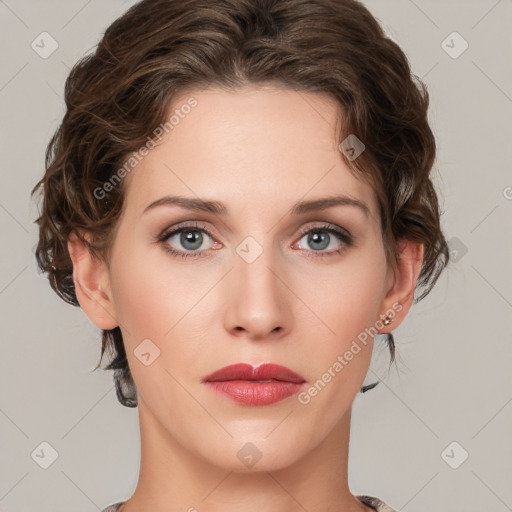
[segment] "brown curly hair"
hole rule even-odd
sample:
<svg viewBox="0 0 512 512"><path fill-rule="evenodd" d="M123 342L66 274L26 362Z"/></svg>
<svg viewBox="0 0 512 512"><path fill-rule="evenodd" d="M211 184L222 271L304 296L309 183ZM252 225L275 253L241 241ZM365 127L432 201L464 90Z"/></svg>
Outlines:
<svg viewBox="0 0 512 512"><path fill-rule="evenodd" d="M365 144L365 151L355 160L344 157L353 172L364 176L373 186L379 201L383 237L388 262L397 262L397 239L402 238L424 243L424 260L416 288L422 290L415 303L429 293L449 259L449 251L441 229L437 194L429 176L436 154L435 140L427 120L429 97L425 85L412 73L406 56L396 43L386 36L373 15L357 0L141 0L108 27L94 52L76 62L65 83L66 114L45 150L45 174L31 192L42 188L44 199L38 220L39 240L35 256L40 269L47 273L52 289L67 302L79 307L72 277L73 268L66 244L73 230L96 257L107 259L121 210L125 191L121 183L99 197L95 190L104 186L165 119L169 104L176 96L193 88L213 86L235 88L250 83L277 83L299 91L326 93L337 102L343 115L338 142L353 133ZM107 370L113 369L118 400L127 407L137 406L137 391L128 365L120 327L103 331L100 364L106 350L112 357ZM396 357L393 334L386 335L392 363ZM90 241L82 236L80 229L93 235Z"/></svg>

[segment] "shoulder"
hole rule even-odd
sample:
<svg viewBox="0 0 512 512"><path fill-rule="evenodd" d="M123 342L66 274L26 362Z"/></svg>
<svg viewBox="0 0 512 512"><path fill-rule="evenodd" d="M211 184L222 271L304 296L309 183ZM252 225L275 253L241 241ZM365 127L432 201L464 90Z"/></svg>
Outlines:
<svg viewBox="0 0 512 512"><path fill-rule="evenodd" d="M385 503L378 498L365 495L356 496L362 503L372 508L377 512L397 512L390 507ZM116 512L119 507L123 502L118 502L107 507L101 512Z"/></svg>
<svg viewBox="0 0 512 512"><path fill-rule="evenodd" d="M377 512L397 512L389 506L378 498L365 495L360 495L356 496L363 504L373 508Z"/></svg>
<svg viewBox="0 0 512 512"><path fill-rule="evenodd" d="M116 512L119 507L123 502L119 502L114 504L113 504L104 509L102 512Z"/></svg>

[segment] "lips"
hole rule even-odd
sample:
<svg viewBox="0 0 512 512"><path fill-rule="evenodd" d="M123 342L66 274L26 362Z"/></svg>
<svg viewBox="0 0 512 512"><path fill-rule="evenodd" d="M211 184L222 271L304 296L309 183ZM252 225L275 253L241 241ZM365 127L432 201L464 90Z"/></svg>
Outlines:
<svg viewBox="0 0 512 512"><path fill-rule="evenodd" d="M235 364L220 369L205 377L202 382L214 392L219 393L234 401L244 405L268 405L280 401L297 393L306 381L303 377L286 367L274 364L264 364L255 368L248 364Z"/></svg>
<svg viewBox="0 0 512 512"><path fill-rule="evenodd" d="M304 378L290 369L276 364L263 364L255 368L248 364L235 364L223 368L214 372L202 380L207 382L230 381L238 380L251 381L261 381L272 380L288 382L301 383L305 382Z"/></svg>

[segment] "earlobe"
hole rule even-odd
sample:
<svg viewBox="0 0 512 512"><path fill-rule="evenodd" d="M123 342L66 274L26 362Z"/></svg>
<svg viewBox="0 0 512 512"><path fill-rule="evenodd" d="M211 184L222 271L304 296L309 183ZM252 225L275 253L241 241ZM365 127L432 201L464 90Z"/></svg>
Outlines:
<svg viewBox="0 0 512 512"><path fill-rule="evenodd" d="M402 239L398 241L399 258L395 270L394 268L392 283L383 301L381 318L387 317L389 321L383 323L383 328L378 330L382 335L390 332L401 324L408 312L413 302L416 285L422 267L424 254L424 247L423 243Z"/></svg>
<svg viewBox="0 0 512 512"><path fill-rule="evenodd" d="M93 255L85 243L73 232L69 237L67 245L69 254L73 264L73 277L77 299L81 307L93 323L100 329L109 330L119 325L115 317L114 305L110 289L110 280L107 266ZM84 232L83 237L90 239Z"/></svg>

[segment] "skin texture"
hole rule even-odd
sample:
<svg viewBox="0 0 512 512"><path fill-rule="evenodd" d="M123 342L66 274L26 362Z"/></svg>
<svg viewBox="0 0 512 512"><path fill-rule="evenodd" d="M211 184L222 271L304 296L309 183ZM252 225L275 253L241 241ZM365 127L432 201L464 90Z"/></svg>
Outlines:
<svg viewBox="0 0 512 512"><path fill-rule="evenodd" d="M137 387L142 454L139 481L133 496L123 504L122 512L188 510L219 512L272 510L322 512L370 510L352 495L346 483L351 405L366 376L373 346L372 338L306 405L299 402L296 395L269 406L243 406L209 390L200 379L223 366L241 362L257 365L266 362L281 364L301 374L311 386L349 349L354 339L396 303L401 305L390 326L379 329L384 334L401 324L411 305L423 255L423 245L402 241L400 262L395 271L386 263L376 197L370 185L354 177L345 163L334 136L336 104L326 96L277 87L248 86L231 92L217 88L193 91L173 103L170 113L192 95L198 104L125 178L126 198L109 263L95 259L74 235L69 242L79 303L93 323L101 329L112 329L120 324L130 367ZM168 194L219 201L227 206L226 216L164 205L142 213L150 203ZM346 194L365 203L370 213L348 205L293 216L288 213L294 202ZM179 233L160 243L157 238L166 228L196 224L207 229L198 253L180 241ZM320 227L326 223L346 230L354 237L352 246L329 232L329 245L320 249L299 230ZM259 257L249 264L235 249L250 235L263 250ZM148 367L133 352L147 338L161 353ZM252 467L245 466L236 453L250 441L262 455ZM184 260L165 252L165 246L196 255Z"/></svg>

